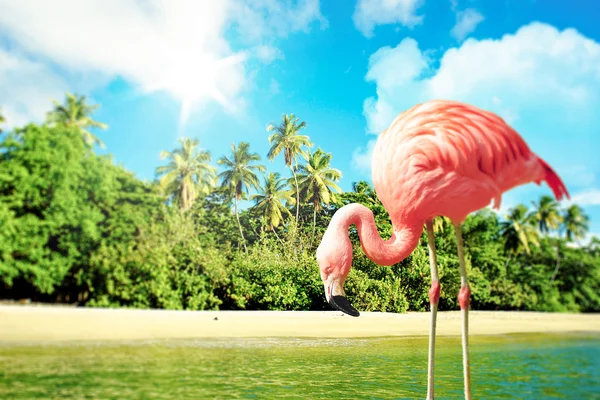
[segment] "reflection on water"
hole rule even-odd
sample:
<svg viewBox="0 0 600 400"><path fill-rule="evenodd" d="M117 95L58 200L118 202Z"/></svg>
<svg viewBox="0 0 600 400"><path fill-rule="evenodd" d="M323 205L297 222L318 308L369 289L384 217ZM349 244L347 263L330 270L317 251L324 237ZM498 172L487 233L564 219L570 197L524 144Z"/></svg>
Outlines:
<svg viewBox="0 0 600 400"><path fill-rule="evenodd" d="M103 343L33 346L0 346L0 398L12 399L31 398L173 399L180 398L209 399L268 399L291 398L314 399L423 399L426 392L427 338L380 338L376 339L220 339L204 340ZM510 335L487 337L471 337L472 388L475 399L600 399L600 337L587 335ZM438 337L436 349L436 399L463 399L460 337L446 338Z"/></svg>

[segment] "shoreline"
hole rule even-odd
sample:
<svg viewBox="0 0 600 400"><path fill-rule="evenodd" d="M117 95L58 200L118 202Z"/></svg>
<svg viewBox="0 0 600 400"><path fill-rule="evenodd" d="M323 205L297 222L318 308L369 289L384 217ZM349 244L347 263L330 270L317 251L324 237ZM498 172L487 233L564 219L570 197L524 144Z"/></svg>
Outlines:
<svg viewBox="0 0 600 400"><path fill-rule="evenodd" d="M351 317L336 311L199 311L120 309L72 307L57 307L50 305L0 305L0 344L35 343L62 343L72 341L107 341L175 339L242 338L358 338L381 337L425 337L429 335L430 312L414 312L403 314L375 312L362 312L359 318ZM527 333L600 333L600 314L584 314L511 311L483 311L471 310L469 314L469 336ZM461 311L438 312L437 336L461 336Z"/></svg>

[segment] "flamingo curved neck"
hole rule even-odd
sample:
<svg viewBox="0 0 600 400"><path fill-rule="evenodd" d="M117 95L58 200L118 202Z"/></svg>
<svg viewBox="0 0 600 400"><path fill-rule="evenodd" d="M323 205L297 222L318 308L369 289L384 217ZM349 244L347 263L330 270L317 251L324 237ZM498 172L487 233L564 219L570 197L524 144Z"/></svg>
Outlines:
<svg viewBox="0 0 600 400"><path fill-rule="evenodd" d="M371 210L360 204L354 203L345 206L339 209L332 220L344 227L346 233L349 226L354 224L357 228L363 250L367 256L374 262L380 265L387 266L393 265L401 261L410 255L417 245L421 236L423 224L414 222L408 223L393 223L394 232L389 240L383 240L380 236L375 223L374 216Z"/></svg>

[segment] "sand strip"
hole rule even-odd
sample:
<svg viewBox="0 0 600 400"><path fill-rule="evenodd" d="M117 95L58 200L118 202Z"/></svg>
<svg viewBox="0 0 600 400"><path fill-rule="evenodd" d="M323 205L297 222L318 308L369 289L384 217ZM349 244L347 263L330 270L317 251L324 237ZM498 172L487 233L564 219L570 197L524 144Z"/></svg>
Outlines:
<svg viewBox="0 0 600 400"><path fill-rule="evenodd" d="M400 336L428 336L430 313L417 313L399 314L363 312L357 319L334 311L314 312L296 311L184 311L80 308L69 307L0 305L0 341L5 343L30 341L117 340L226 337L315 337L334 338ZM470 335L486 335L520 333L600 332L600 314L578 314L519 312L470 311ZM438 336L458 336L461 331L460 312L438 312Z"/></svg>

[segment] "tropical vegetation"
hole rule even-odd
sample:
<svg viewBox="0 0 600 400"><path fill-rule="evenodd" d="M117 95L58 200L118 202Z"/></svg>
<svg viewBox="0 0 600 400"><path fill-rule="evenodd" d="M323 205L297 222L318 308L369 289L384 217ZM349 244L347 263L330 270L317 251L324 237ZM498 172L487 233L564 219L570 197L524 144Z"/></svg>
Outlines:
<svg viewBox="0 0 600 400"><path fill-rule="evenodd" d="M265 158L273 160L282 153L289 176L268 169L261 156L246 142L232 143L230 153L215 158L194 138L181 138L176 148L164 152L153 183L143 181L113 161L110 155L96 153L94 145L100 143L92 129L107 127L91 118L96 107L87 104L84 97L68 94L63 105L56 103L44 123L4 129L0 139L0 298L71 304L92 307L123 307L175 309L328 310L314 252L333 214L345 204L358 202L372 209L380 235L388 239L392 233L389 217L369 182L353 182L351 191L343 191L338 184L342 175L330 153L310 142L309 136L297 133L307 126L291 113L264 135L272 146ZM600 312L600 241L596 237L584 244L590 221L584 210L576 204L563 205L544 195L530 206L520 204L501 214L486 208L467 217L463 232L474 309ZM360 310L399 312L427 310L430 278L426 231L412 255L391 267L380 267L364 256L355 227L349 229L355 260L345 287L350 299ZM435 219L436 243L442 289L439 310L458 310L457 295L460 283L453 226L446 218Z"/></svg>
<svg viewBox="0 0 600 400"><path fill-rule="evenodd" d="M210 164L211 158L210 152L206 150L198 149L199 143L198 139L182 138L180 141L181 147L170 152L166 151L161 152L160 158L169 160L169 164L161 166L156 169L156 173L160 177L158 184L163 193L170 197L178 203L182 211L189 210L199 195L208 195L216 183L216 168Z"/></svg>
<svg viewBox="0 0 600 400"><path fill-rule="evenodd" d="M82 136L86 144L90 146L97 144L101 147L105 147L102 141L96 136L86 129L91 128L107 129L109 127L106 124L96 121L91 117L92 113L100 106L87 104L86 97L75 94L67 93L63 104L53 99L54 108L47 113L47 123L50 125L59 125L76 127Z"/></svg>

